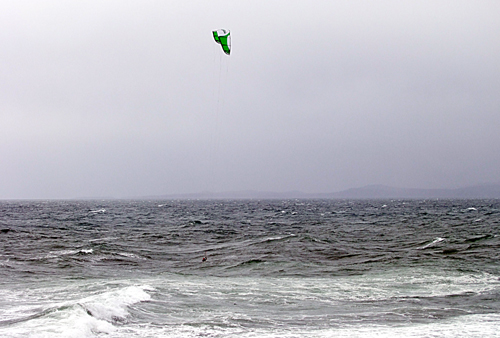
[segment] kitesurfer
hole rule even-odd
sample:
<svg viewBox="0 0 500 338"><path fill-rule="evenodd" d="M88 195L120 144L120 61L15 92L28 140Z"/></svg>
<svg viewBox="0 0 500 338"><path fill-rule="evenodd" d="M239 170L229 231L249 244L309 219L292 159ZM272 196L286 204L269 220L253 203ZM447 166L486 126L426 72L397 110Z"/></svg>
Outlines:
<svg viewBox="0 0 500 338"><path fill-rule="evenodd" d="M202 258L202 262L205 262L207 260L207 256L205 252L205 256Z"/></svg>

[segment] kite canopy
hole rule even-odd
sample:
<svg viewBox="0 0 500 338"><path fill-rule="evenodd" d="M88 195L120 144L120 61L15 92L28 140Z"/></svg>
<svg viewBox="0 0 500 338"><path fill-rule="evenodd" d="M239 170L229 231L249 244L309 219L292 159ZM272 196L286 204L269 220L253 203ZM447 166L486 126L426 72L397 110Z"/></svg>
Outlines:
<svg viewBox="0 0 500 338"><path fill-rule="evenodd" d="M224 52L228 55L230 55L231 45L231 43L230 30L220 29L219 30L213 31L213 34L215 41L221 45Z"/></svg>

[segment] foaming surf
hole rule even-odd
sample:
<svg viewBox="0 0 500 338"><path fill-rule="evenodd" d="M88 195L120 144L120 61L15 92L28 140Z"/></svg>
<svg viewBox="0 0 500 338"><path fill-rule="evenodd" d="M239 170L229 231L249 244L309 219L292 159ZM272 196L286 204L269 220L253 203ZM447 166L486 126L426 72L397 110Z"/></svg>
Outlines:
<svg viewBox="0 0 500 338"><path fill-rule="evenodd" d="M80 299L75 299L53 303L45 301L43 306L28 305L20 306L10 314L10 319L0 322L0 334L5 337L94 337L102 335L108 335L116 331L117 327L126 324L130 315L128 308L134 304L150 300L151 296L146 292L154 290L149 286L129 286L115 287L111 290L99 293ZM60 289L60 298L65 298L63 294L66 293L66 297L74 297L74 290ZM50 292L47 288L38 290L39 293ZM42 294L38 294L41 299Z"/></svg>

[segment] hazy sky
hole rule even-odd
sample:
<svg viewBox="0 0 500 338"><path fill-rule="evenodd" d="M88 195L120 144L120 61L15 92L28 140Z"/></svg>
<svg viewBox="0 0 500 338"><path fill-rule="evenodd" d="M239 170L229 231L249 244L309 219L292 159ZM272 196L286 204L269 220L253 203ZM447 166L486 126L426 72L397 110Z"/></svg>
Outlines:
<svg viewBox="0 0 500 338"><path fill-rule="evenodd" d="M127 1L121 0L49 1L0 0L0 198L36 198L127 197L181 193L242 190L328 192L372 184L419 188L447 188L500 180L500 0L326 1L263 0L239 1ZM231 29L232 55L227 57L213 39L210 31L221 28Z"/></svg>

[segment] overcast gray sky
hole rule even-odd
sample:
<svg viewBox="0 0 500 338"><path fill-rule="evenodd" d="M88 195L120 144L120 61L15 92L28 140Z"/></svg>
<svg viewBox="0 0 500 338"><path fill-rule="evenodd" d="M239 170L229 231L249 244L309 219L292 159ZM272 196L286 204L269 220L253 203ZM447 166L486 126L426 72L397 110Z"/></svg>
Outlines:
<svg viewBox="0 0 500 338"><path fill-rule="evenodd" d="M0 198L73 198L94 196L127 197L208 191L256 190L275 191L331 192L372 184L417 188L450 188L500 180L500 1L467 0L369 1L348 0L332 1L255 0L247 1L126 1L122 0L50 1L0 0ZM224 55L211 36L212 29L231 29L232 56Z"/></svg>

